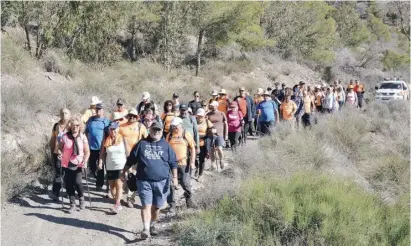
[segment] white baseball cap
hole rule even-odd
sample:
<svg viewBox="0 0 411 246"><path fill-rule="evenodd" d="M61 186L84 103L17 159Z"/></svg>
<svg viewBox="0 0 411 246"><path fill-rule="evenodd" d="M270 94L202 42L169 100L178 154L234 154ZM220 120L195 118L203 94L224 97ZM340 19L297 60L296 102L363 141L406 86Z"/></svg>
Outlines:
<svg viewBox="0 0 411 246"><path fill-rule="evenodd" d="M179 125L183 123L183 120L179 117L174 117L171 123L171 126L175 126Z"/></svg>
<svg viewBox="0 0 411 246"><path fill-rule="evenodd" d="M205 110L203 108L199 108L196 113L197 116L205 116Z"/></svg>
<svg viewBox="0 0 411 246"><path fill-rule="evenodd" d="M148 92L143 92L142 95L142 99L145 100L149 99L150 97L150 93Z"/></svg>

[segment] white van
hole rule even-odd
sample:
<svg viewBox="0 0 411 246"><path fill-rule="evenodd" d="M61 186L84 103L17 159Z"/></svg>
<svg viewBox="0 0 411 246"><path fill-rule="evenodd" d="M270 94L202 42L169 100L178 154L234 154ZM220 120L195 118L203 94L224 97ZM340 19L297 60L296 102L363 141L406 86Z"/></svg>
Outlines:
<svg viewBox="0 0 411 246"><path fill-rule="evenodd" d="M407 84L403 81L390 80L388 81L384 81L380 83L380 86L375 86L376 92L376 96L375 96L377 101L381 101L400 100L408 100L410 95L409 94L409 88Z"/></svg>

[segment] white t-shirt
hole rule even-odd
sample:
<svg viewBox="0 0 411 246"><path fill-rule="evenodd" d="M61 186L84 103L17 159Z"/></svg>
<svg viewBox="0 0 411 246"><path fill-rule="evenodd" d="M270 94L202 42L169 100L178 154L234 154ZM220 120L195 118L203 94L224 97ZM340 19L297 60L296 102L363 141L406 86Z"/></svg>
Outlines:
<svg viewBox="0 0 411 246"><path fill-rule="evenodd" d="M127 159L126 158L126 151L124 143L121 143L121 144L108 147L106 149L107 156L106 157L106 166L107 170L111 171L116 170L122 170L124 167Z"/></svg>

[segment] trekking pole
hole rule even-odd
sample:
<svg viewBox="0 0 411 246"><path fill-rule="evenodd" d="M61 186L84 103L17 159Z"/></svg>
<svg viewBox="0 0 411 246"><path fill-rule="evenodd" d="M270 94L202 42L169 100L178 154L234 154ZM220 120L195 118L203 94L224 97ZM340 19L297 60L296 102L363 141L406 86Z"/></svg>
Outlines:
<svg viewBox="0 0 411 246"><path fill-rule="evenodd" d="M85 175L86 183L88 194L88 196L90 205L89 209L90 208L91 210L92 206L90 194L89 186L88 182L88 178L87 171L88 173L87 167L83 170L85 170Z"/></svg>

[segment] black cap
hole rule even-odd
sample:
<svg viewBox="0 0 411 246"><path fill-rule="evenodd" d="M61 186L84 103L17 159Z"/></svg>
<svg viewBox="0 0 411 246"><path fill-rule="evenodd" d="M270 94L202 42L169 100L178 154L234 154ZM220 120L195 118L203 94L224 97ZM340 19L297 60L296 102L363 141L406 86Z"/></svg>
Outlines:
<svg viewBox="0 0 411 246"><path fill-rule="evenodd" d="M174 93L173 96L173 98L179 98L179 97L178 93Z"/></svg>
<svg viewBox="0 0 411 246"><path fill-rule="evenodd" d="M275 82L274 85L278 86L279 84L279 82Z"/></svg>
<svg viewBox="0 0 411 246"><path fill-rule="evenodd" d="M282 82L282 86L285 86L287 84L283 83Z"/></svg>
<svg viewBox="0 0 411 246"><path fill-rule="evenodd" d="M301 82L300 80L299 85L304 85L306 83L302 81Z"/></svg>
<svg viewBox="0 0 411 246"><path fill-rule="evenodd" d="M104 109L104 104L100 103L96 104L96 109Z"/></svg>
<svg viewBox="0 0 411 246"><path fill-rule="evenodd" d="M161 124L159 122L155 121L154 121L150 127L150 129L162 129L163 128Z"/></svg>
<svg viewBox="0 0 411 246"><path fill-rule="evenodd" d="M118 99L116 104L119 105L124 105L124 101L123 100L119 98L120 99Z"/></svg>
<svg viewBox="0 0 411 246"><path fill-rule="evenodd" d="M272 89L273 88L269 87L268 86L267 91L272 91Z"/></svg>
<svg viewBox="0 0 411 246"><path fill-rule="evenodd" d="M179 108L181 110L188 110L188 108L186 104L181 104Z"/></svg>

